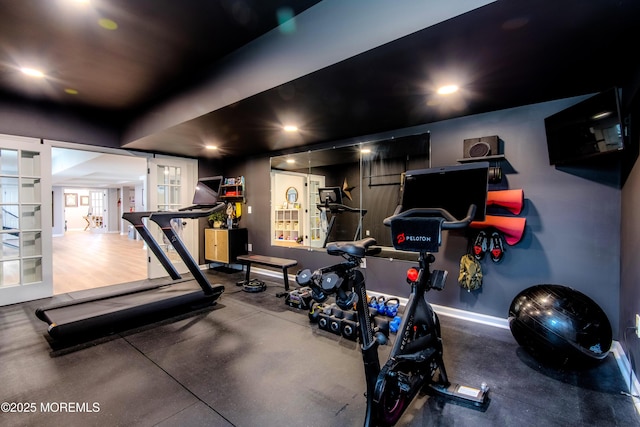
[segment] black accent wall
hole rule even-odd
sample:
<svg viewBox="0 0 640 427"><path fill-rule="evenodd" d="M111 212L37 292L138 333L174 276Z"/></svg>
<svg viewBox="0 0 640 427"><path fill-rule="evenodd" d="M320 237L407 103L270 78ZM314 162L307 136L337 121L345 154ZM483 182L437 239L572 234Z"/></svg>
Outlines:
<svg viewBox="0 0 640 427"><path fill-rule="evenodd" d="M516 246L507 246L504 258L498 265L486 258L482 263L485 279L481 290L469 293L457 285L460 258L467 248L467 237L460 233L448 233L437 256L434 268L449 270L447 287L441 292L433 292L428 295L432 303L506 319L511 301L521 290L537 284L550 283L573 287L596 301L607 314L613 326L615 338L619 335L621 200L619 168L576 167L563 171L549 165L545 139L544 118L582 99L578 97L439 122L416 127L415 133L431 131L432 166L453 165L462 157L463 139L497 134L504 142L505 176L501 188L524 189L525 205L521 215L528 219L523 239ZM224 173L228 175L245 175L247 185L247 205L252 206L253 213L244 215L240 224L249 229L249 239L255 253L298 259L300 268L315 268L337 260L321 252L270 246L270 218L269 157L250 159L229 167ZM404 277L411 262L382 258L369 258L366 273L370 290L403 296L409 292ZM640 187L640 176L636 179Z"/></svg>

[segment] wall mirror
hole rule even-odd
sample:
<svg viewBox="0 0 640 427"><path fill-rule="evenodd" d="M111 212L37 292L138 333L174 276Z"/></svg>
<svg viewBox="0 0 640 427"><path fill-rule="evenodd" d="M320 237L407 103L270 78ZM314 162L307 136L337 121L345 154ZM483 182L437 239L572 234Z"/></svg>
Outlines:
<svg viewBox="0 0 640 427"><path fill-rule="evenodd" d="M271 219L272 245L318 249L322 249L329 241L352 240L369 236L375 237L379 245L385 247L382 256L388 257L393 250L390 237L390 230L381 223L384 219L392 214L398 204L403 174L408 170L430 168L430 133L358 142L327 148L322 148L271 157ZM321 198L321 192L340 188L341 204L328 206ZM297 201L293 206L289 200L291 188L297 189Z"/></svg>
<svg viewBox="0 0 640 427"><path fill-rule="evenodd" d="M289 187L286 191L286 199L289 204L294 204L298 199L298 193L297 189L293 187Z"/></svg>

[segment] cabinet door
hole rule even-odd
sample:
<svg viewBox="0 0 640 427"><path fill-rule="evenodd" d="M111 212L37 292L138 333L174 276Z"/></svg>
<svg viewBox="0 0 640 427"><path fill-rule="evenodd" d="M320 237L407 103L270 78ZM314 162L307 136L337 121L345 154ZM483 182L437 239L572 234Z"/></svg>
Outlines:
<svg viewBox="0 0 640 427"><path fill-rule="evenodd" d="M216 259L221 262L225 263L229 263L229 253L228 249L229 239L227 230L216 230Z"/></svg>
<svg viewBox="0 0 640 427"><path fill-rule="evenodd" d="M209 261L229 263L228 238L228 230L212 229L205 229L205 259Z"/></svg>
<svg viewBox="0 0 640 427"><path fill-rule="evenodd" d="M215 237L216 239L215 231L217 230L211 229L205 229L205 260L211 261L215 260L216 252Z"/></svg>

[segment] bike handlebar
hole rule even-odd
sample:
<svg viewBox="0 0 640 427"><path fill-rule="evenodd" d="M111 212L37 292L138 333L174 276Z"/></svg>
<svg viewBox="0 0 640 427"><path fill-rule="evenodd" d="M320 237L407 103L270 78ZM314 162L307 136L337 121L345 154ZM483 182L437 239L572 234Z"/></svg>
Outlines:
<svg viewBox="0 0 640 427"><path fill-rule="evenodd" d="M440 217L444 219L442 223L441 229L458 229L467 227L475 215L477 208L475 204L470 204L466 217L459 219L455 218L451 213L444 209L440 208L413 208L400 213L396 214L384 219L383 224L387 226L391 226L391 223L394 219L412 217Z"/></svg>

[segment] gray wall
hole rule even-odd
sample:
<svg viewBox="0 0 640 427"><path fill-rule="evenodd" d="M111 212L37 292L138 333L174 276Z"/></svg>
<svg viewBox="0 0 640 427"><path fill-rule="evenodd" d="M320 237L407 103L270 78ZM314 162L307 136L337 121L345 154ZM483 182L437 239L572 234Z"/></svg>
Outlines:
<svg viewBox="0 0 640 427"><path fill-rule="evenodd" d="M502 262L494 265L489 259L482 262L485 277L483 289L470 293L461 289L456 282L460 256L466 251L467 240L463 234L448 235L438 254L434 268L448 270L450 274L446 290L429 294L431 302L506 319L511 301L522 290L535 284L552 283L573 287L593 299L607 313L614 330L614 336L618 335L620 276L620 234L621 192L617 185L618 172L597 171L589 169L559 170L548 163L544 125L544 118L573 104L583 98L573 98L434 123L416 127L415 132L431 131L433 166L452 165L462 156L462 141L466 138L497 135L504 141L508 172L504 182L510 189L523 188L526 201L522 215L528 219L525 234L521 242L514 246L509 246ZM270 242L270 218L269 159L265 157L248 160L223 172L228 175L245 175L247 185L247 205L251 205L254 213L244 215L241 225L248 228L254 252L297 259L300 267L314 268L337 260L325 254L294 248L271 247ZM368 262L367 277L370 290L405 296L408 292L404 276L410 262L370 257Z"/></svg>
<svg viewBox="0 0 640 427"><path fill-rule="evenodd" d="M635 372L640 371L640 341L635 335L632 329L635 324L635 315L640 312L640 266L638 252L640 248L640 224L638 220L640 216L640 165L637 161L623 187L622 193L621 256L620 319L619 318L620 330L619 338Z"/></svg>

